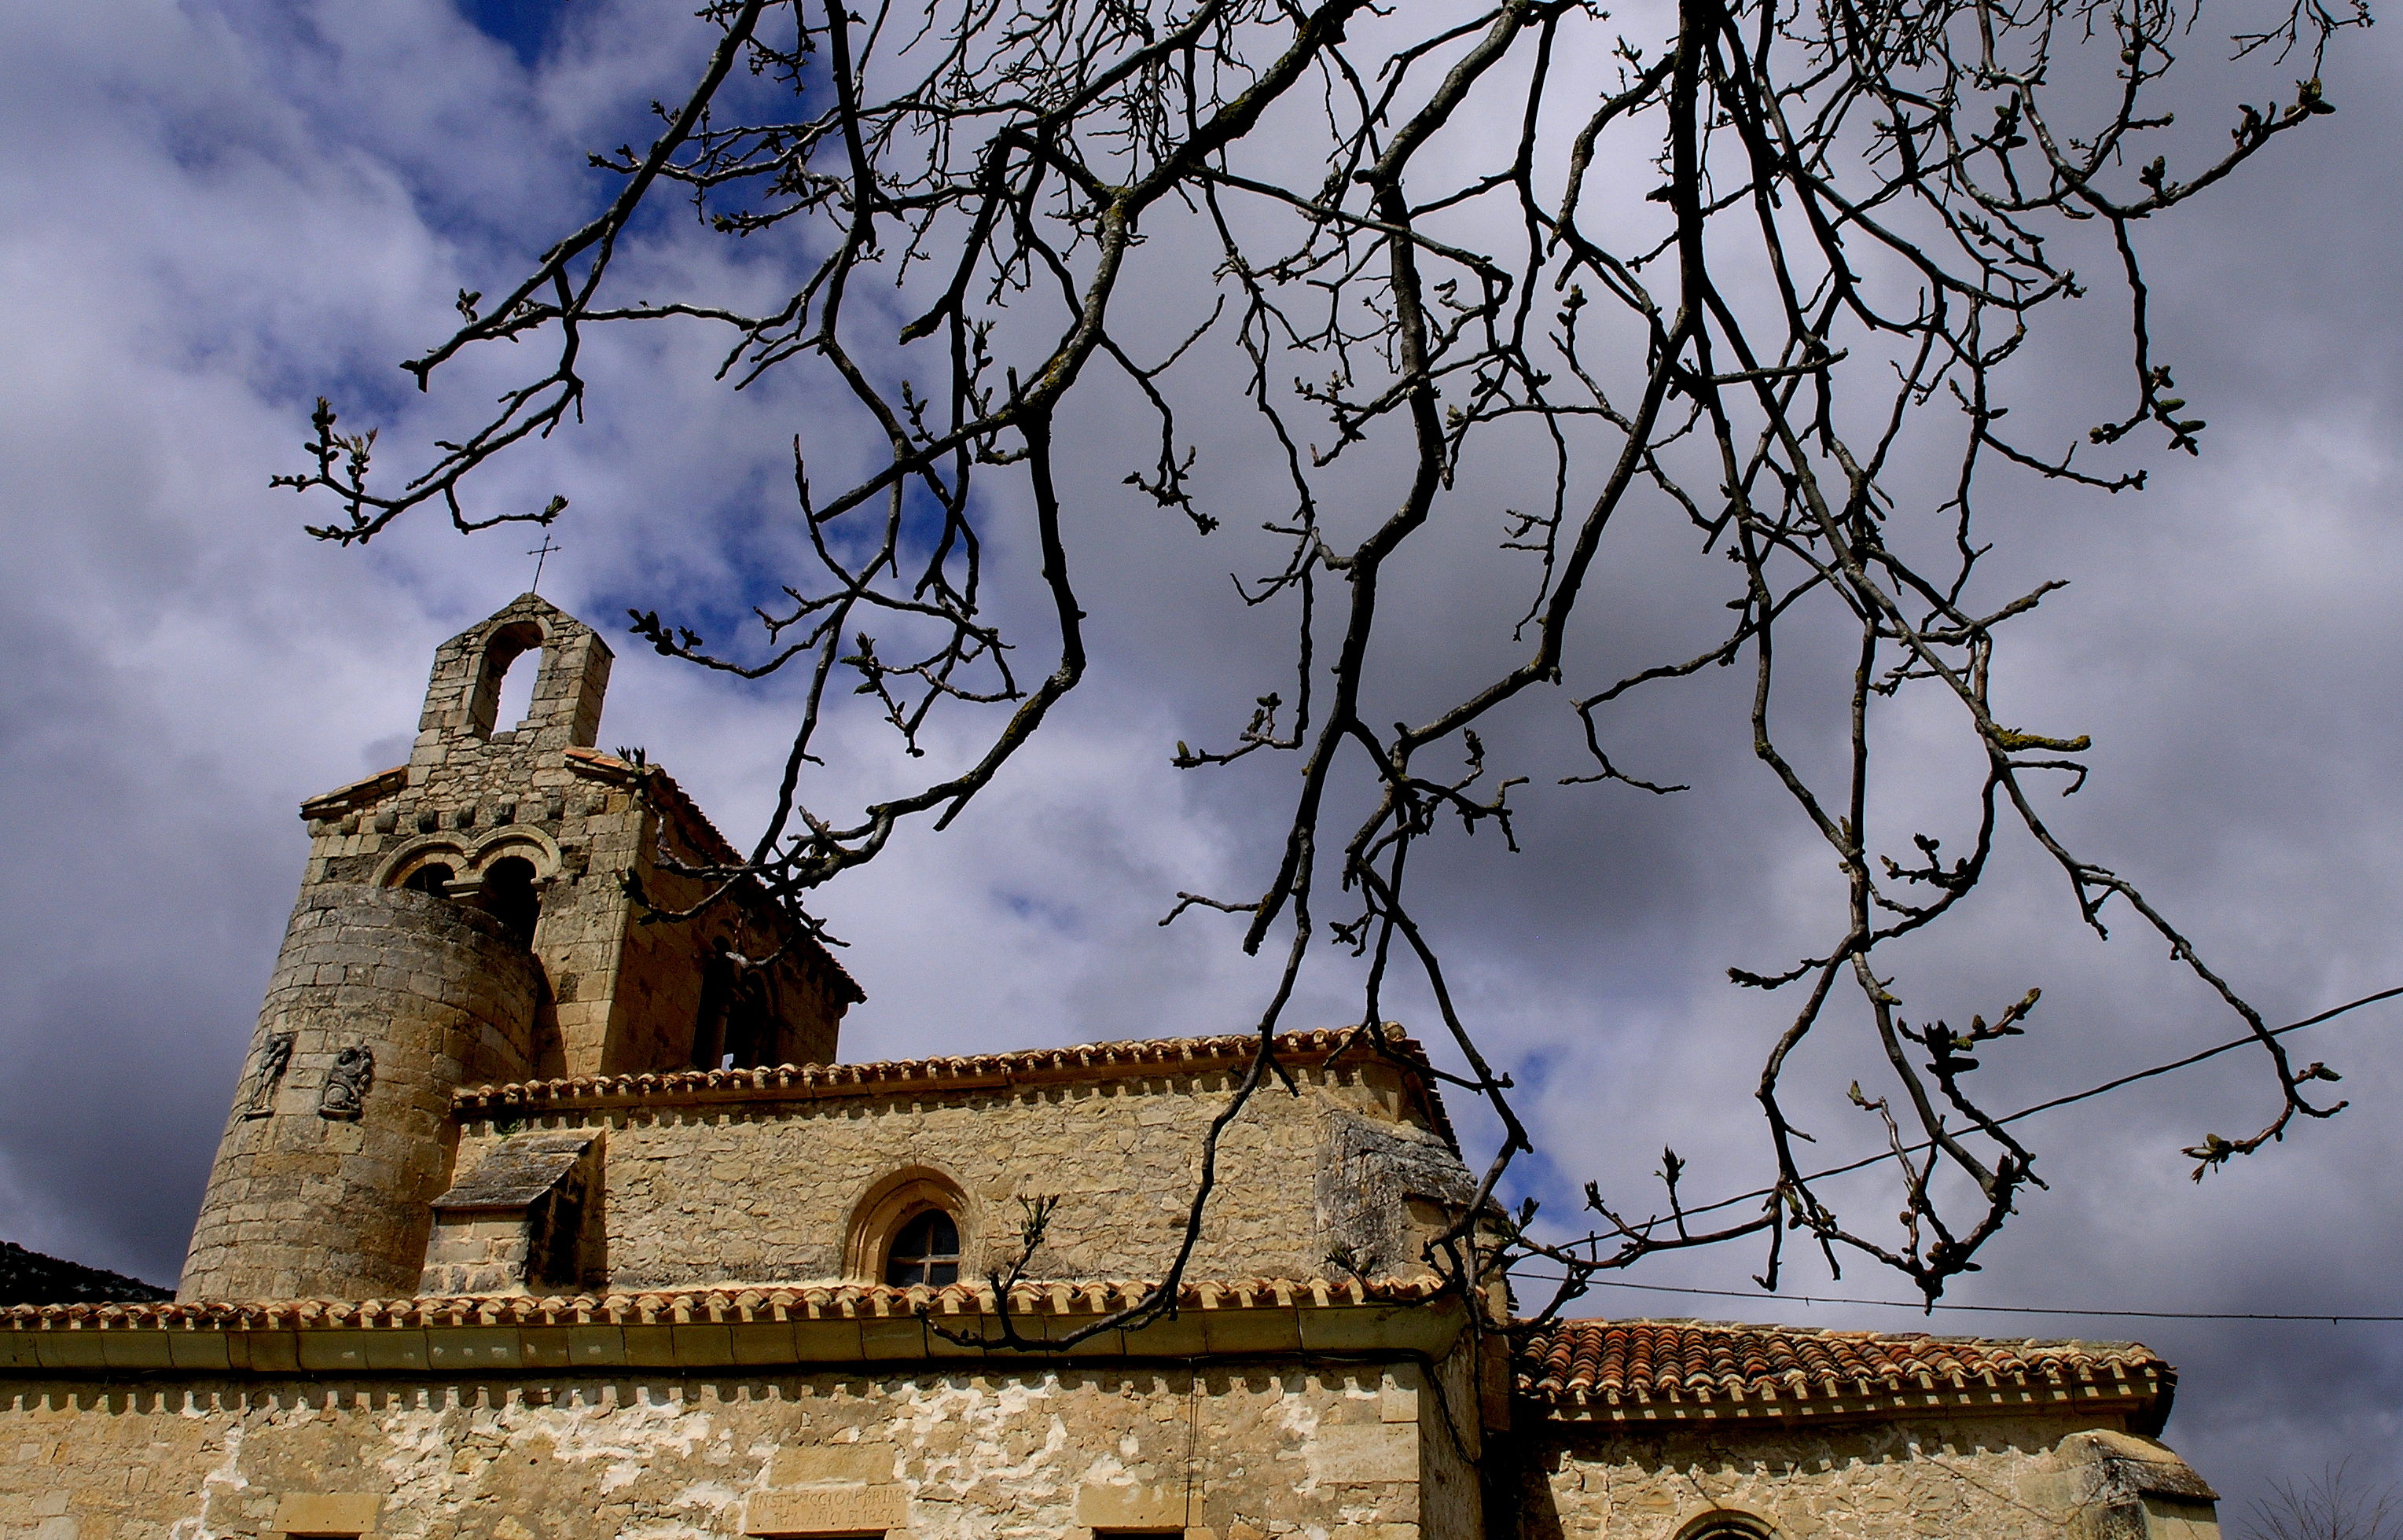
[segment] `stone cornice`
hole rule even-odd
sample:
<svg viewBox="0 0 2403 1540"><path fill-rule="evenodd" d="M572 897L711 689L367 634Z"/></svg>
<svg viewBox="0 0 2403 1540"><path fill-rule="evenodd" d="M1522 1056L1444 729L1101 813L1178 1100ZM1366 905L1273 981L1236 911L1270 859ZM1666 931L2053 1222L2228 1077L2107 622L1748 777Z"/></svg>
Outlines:
<svg viewBox="0 0 2403 1540"><path fill-rule="evenodd" d="M590 1297L487 1296L368 1301L255 1301L141 1305L19 1306L0 1311L0 1379L153 1373L257 1375L479 1375L563 1371L811 1370L961 1360L1029 1362L1381 1353L1441 1355L1466 1322L1461 1304L1433 1279L1198 1281L1182 1285L1176 1314L1133 1330L1110 1330L1063 1350L1019 1349L945 1338L994 1338L1000 1324L993 1290L978 1283L907 1289L863 1285L724 1288ZM1008 1291L1010 1320L1020 1335L1040 1342L1140 1301L1149 1285L1136 1280L1022 1283Z"/></svg>

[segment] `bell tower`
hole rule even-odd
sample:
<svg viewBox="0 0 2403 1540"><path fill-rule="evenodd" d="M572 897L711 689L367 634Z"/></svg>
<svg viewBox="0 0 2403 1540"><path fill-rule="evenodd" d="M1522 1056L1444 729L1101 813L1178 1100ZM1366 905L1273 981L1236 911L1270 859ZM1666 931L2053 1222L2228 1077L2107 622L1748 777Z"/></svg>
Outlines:
<svg viewBox="0 0 2403 1540"><path fill-rule="evenodd" d="M451 1098L462 1088L541 1078L833 1060L841 1015L862 994L833 959L756 889L738 880L708 911L688 922L649 924L638 892L660 909L688 908L719 887L743 860L663 770L598 752L595 744L613 655L593 630L530 592L438 648L410 763L304 802L312 853L190 1245L179 1298L380 1297L415 1293L437 1197L449 1186L455 1134ZM524 718L496 721L505 677L528 665L538 669Z"/></svg>

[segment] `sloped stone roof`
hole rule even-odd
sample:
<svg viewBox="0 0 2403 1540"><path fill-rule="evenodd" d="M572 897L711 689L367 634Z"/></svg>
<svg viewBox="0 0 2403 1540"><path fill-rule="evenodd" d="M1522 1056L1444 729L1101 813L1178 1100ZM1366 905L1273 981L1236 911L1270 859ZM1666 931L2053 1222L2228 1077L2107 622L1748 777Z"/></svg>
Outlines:
<svg viewBox="0 0 2403 1540"><path fill-rule="evenodd" d="M1630 1422L1729 1417L1813 1417L1841 1414L2030 1409L2090 1404L2123 1410L2136 1422L2165 1417L2176 1371L2141 1343L1988 1339L1669 1320L1577 1320L1553 1323L1525 1334L1515 1353L1514 1380L1518 1394L1561 1420Z"/></svg>

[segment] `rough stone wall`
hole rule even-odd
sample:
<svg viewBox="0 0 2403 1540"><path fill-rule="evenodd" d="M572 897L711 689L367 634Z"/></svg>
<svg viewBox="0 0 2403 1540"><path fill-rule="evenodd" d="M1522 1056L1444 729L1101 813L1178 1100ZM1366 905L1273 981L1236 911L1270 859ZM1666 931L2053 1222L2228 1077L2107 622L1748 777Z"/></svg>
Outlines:
<svg viewBox="0 0 2403 1540"><path fill-rule="evenodd" d="M607 1050L597 1073L619 1074L684 1067L716 1068L696 1059L696 1028L703 1024L704 1011L726 1006L707 987L712 958L729 950L750 959L784 953L765 968L759 986L775 1009L767 1040L743 1063L826 1063L837 1059L839 1023L850 998L836 995L834 976L810 943L785 950L788 927L762 905L738 902L689 923L636 925L630 907L620 923L623 938L617 953ZM644 822L631 843L608 842L603 865L614 871L631 866L652 902L665 908L688 908L707 896L704 883L660 868L651 853L659 847L660 819ZM672 801L664 830L668 853L688 864L704 860L712 839Z"/></svg>
<svg viewBox="0 0 2403 1540"><path fill-rule="evenodd" d="M2082 1472L2092 1461L2081 1431L2099 1428L2120 1439L2118 1416L2099 1418L1982 1417L1803 1427L1725 1422L1688 1431L1634 1434L1551 1423L1527 1426L1522 1533L1526 1540L1674 1540L1692 1520L1715 1510L1749 1515L1785 1540L1978 1536L1979 1540L2051 1540L2092 1534L2104 1513Z"/></svg>
<svg viewBox="0 0 2403 1540"><path fill-rule="evenodd" d="M526 1074L540 980L532 959L484 915L424 893L324 884L304 891L279 956L187 1258L181 1298L383 1297L415 1291L434 1198L447 1186L451 1091L462 1083Z"/></svg>
<svg viewBox="0 0 2403 1540"><path fill-rule="evenodd" d="M611 1286L631 1289L738 1282L834 1280L845 1275L846 1243L865 1204L897 1174L930 1170L962 1195L963 1275L973 1277L1013 1256L1023 1214L1019 1198L1060 1198L1030 1277L1137 1278L1160 1275L1180 1237L1206 1126L1232 1088L1229 1075L1215 1072L1021 1086L909 1089L813 1101L657 1104L542 1118L539 1126L567 1129L605 1118L609 1132L603 1168ZM1315 1177L1340 1147L1356 1149L1364 1123L1466 1180L1456 1158L1407 1117L1412 1105L1397 1073L1379 1063L1295 1069L1303 1094L1263 1086L1222 1141L1217 1186L1191 1277L1311 1276L1329 1271L1328 1253L1360 1225L1365 1199L1329 1213ZM1401 1237L1378 1270L1398 1274L1422 1269L1403 1182L1384 1186L1376 1233ZM457 1169L468 1172L515 1124L482 1122L463 1129Z"/></svg>
<svg viewBox="0 0 2403 1540"><path fill-rule="evenodd" d="M1214 1540L1475 1540L1452 1474L1426 1473L1439 1491L1422 1491L1421 1450L1429 1402L1415 1365L1136 1367L1072 1365L875 1376L653 1377L500 1382L324 1381L263 1387L194 1381L107 1390L61 1383L0 1382L0 1533L37 1540L263 1540L298 1532L429 1540L682 1540L760 1533L900 1532L914 1540L1091 1540L1095 1528L1209 1532Z"/></svg>

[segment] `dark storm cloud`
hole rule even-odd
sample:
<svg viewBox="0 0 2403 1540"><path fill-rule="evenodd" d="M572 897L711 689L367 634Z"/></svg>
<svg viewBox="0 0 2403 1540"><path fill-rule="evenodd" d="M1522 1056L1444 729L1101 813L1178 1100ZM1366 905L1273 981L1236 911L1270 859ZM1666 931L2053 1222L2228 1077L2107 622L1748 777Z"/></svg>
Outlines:
<svg viewBox="0 0 2403 1540"><path fill-rule="evenodd" d="M458 287L487 288L585 200L580 157L692 55L688 22L595 6L514 52L439 5L122 5L0 19L0 118L24 152L1 168L0 464L10 553L0 696L0 804L10 856L0 895L0 1234L104 1266L171 1277L299 866L296 801L399 757L433 645L523 587L515 534L460 543L427 526L347 555L311 545L266 475L291 468L310 398L331 383L361 392L395 445L424 440L497 375L424 402L390 391L390 364L438 334ZM2012 577L2075 576L2024 628L2004 694L2040 730L2095 734L2095 781L2058 816L2095 856L2144 882L2265 1007L2293 1016L2403 978L2398 476L2397 51L2382 32L2353 43L2328 78L2340 116L2151 238L2157 333L2211 432L2139 496L1998 488L1989 505ZM1265 759L1203 777L1168 769L1175 741L1225 742L1289 666L1285 617L1232 604L1227 580L1268 549L1239 520L1205 541L1118 485L1144 423L1100 387L1068 469L1100 668L1008 779L940 838L912 837L828 900L870 999L846 1031L854 1058L1231 1028L1256 1015L1263 976L1219 915L1156 926L1176 891L1257 888L1292 769ZM1765 1170L1748 1089L1783 1000L1729 989L1726 966L1771 967L1824 937L1831 864L1752 761L1729 673L1631 702L1611 743L1638 774L1693 784L1678 798L1547 783L1581 766L1560 697L1533 698L1488 734L1499 760L1533 776L1521 856L1483 836L1427 851L1466 1008L1521 1083L1546 1157L1525 1182L1563 1220L1586 1178L1636 1201L1665 1142L1692 1158L1695 1190L1742 1190ZM2238 1057L2035 1125L2053 1192L2034 1194L1965 1301L2218 1311L2403 1311L2392 1172L2403 1152L2403 1012L2319 1028L2303 1053L2339 1065L2354 1109L2198 1186L2176 1147L2266 1117L2265 1081ZM624 604L711 605L791 559L785 424L819 409L797 385L730 395L707 382L714 338L687 333L595 342L593 422L493 479L494 500L575 499L547 592L604 626ZM1998 1102L2032 1101L2224 1038L2234 1024L2132 930L2105 947L2074 924L2059 876L2018 852L1954 932L1900 955L1912 1011L1960 1017L2047 988L2028 1037L1990 1059ZM2403 1458L2403 1329L1960 1315L1939 1330L2145 1337L2186 1370L2173 1437L2238 1502L2348 1451L2381 1470ZM740 838L764 814L789 692L706 681L624 647L602 741L646 744ZM1466 517L1395 582L1396 711L1457 687L1512 653L1493 624L1528 576ZM1593 673L1708 639L1717 579L1667 527L1632 534L1577 661ZM1598 1290L1592 1309L1910 1326L1903 1312ZM633 256L649 276L757 294L778 276L662 227ZM2031 353L2029 419L2065 436L2088 421L2084 334ZM1202 421L1204 475L1230 506L1276 511L1280 482L1250 437ZM1828 1048L1804 1111L1832 1160L1871 1146L1840 1088L1865 1067ZM895 773L868 724L848 719L815 798L835 806ZM1741 1288L1758 1258L1728 1253L1647 1269L1646 1282ZM1296 1007L1297 1020L1348 1020L1354 1005L1331 975ZM1854 1269L1837 1287L1804 1266L1795 1288L1895 1298L1895 1285ZM1892 789L1910 818L1948 816L1934 772ZM1340 518L1377 507L1371 467Z"/></svg>

